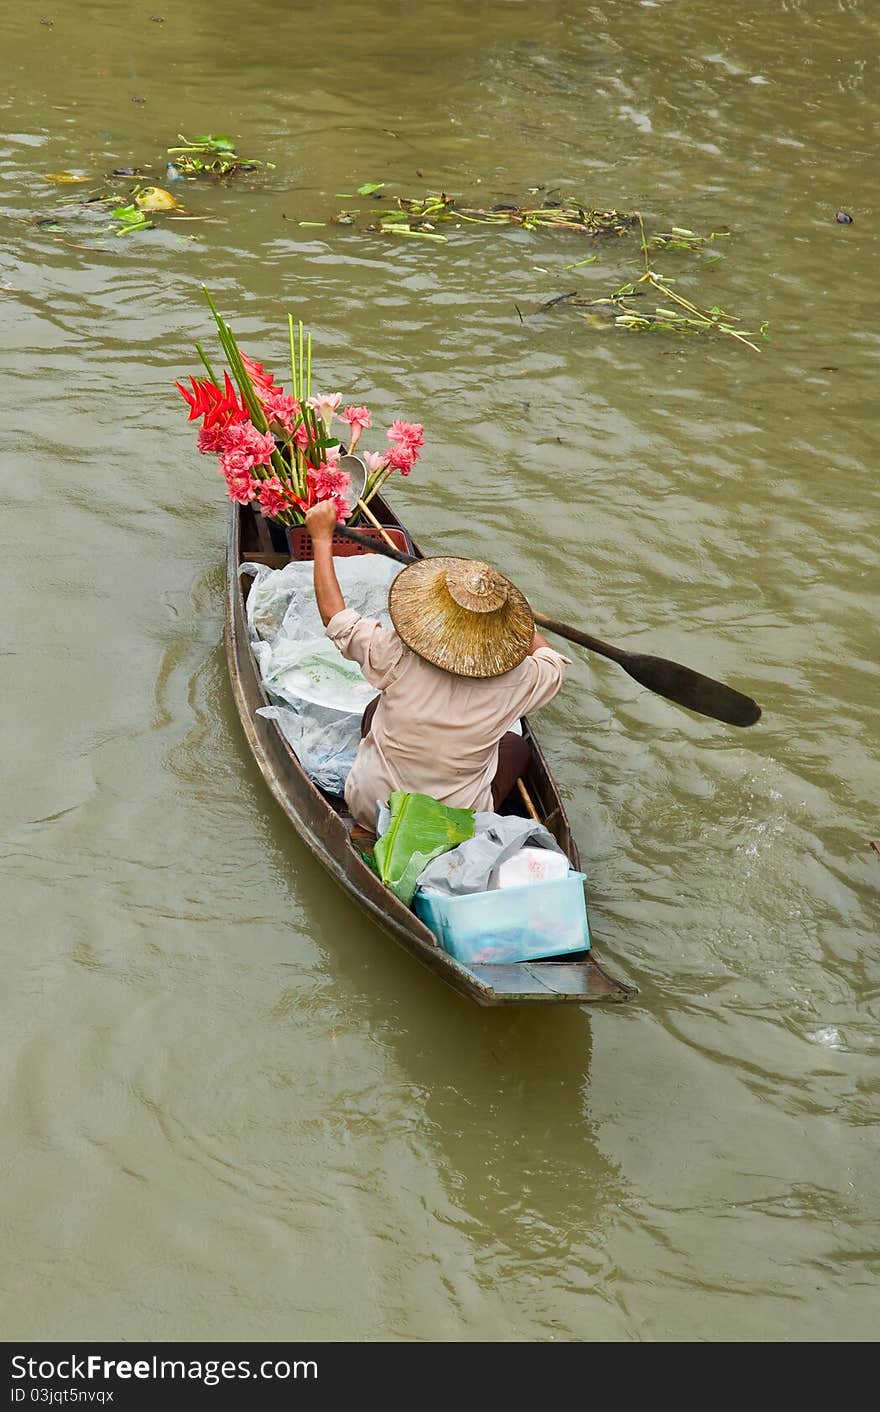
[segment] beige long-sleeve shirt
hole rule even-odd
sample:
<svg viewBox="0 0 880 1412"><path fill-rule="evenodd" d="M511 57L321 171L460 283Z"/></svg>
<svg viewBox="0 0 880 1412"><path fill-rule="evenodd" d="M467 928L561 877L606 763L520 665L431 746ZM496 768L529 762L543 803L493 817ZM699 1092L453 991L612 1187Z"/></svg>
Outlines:
<svg viewBox="0 0 880 1412"><path fill-rule="evenodd" d="M366 828L375 828L377 803L384 803L394 789L425 793L451 807L492 810L491 784L497 770L499 740L522 715L550 701L560 690L569 660L552 649L542 646L506 675L484 679L461 678L435 667L410 650L396 634L346 608L331 619L325 632L345 657L358 663L365 678L382 693L370 730L361 743L344 791L352 815Z"/></svg>

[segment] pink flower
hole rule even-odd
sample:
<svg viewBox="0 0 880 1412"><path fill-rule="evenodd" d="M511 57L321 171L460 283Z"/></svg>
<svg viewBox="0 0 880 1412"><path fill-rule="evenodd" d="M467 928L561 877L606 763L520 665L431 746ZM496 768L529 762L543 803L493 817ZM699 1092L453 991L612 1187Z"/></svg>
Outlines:
<svg viewBox="0 0 880 1412"><path fill-rule="evenodd" d="M307 405L315 411L317 415L323 419L325 427L329 430L332 419L336 413L342 401L342 393L336 393L327 395L320 394L308 399Z"/></svg>
<svg viewBox="0 0 880 1412"><path fill-rule="evenodd" d="M398 470L405 477L409 476L418 457L418 452L413 448L405 444L400 444L393 447L387 459L387 463L390 468Z"/></svg>
<svg viewBox="0 0 880 1412"><path fill-rule="evenodd" d="M353 430L357 425L361 430L370 428L372 424L371 414L365 406L349 406L342 411L341 419L346 421Z"/></svg>
<svg viewBox="0 0 880 1412"><path fill-rule="evenodd" d="M273 436L268 432L264 434L259 432L254 427L249 442L249 448L255 456L255 463L267 465L271 463L272 457L276 450L276 444Z"/></svg>
<svg viewBox="0 0 880 1412"><path fill-rule="evenodd" d="M315 502L343 496L350 484L351 478L348 472L337 470L330 465L322 465L318 467L309 467L307 474L309 483L312 489Z"/></svg>
<svg viewBox="0 0 880 1412"><path fill-rule="evenodd" d="M221 456L218 471L228 479L232 477L250 476L254 462L251 454L242 450L228 450Z"/></svg>
<svg viewBox="0 0 880 1412"><path fill-rule="evenodd" d="M372 477L377 474L384 468L387 463L387 456L380 453L365 453L362 458L367 468L368 476Z"/></svg>
<svg viewBox="0 0 880 1412"><path fill-rule="evenodd" d="M248 504L256 497L258 483L253 479L249 472L227 475L228 494L231 501L243 504Z"/></svg>
<svg viewBox="0 0 880 1412"><path fill-rule="evenodd" d="M224 453L234 452L247 454L250 458L250 466L257 464L269 464L276 447L274 439L270 433L261 433L250 422L228 425L222 434L221 447Z"/></svg>
<svg viewBox="0 0 880 1412"><path fill-rule="evenodd" d="M259 395L268 423L278 423L283 431L288 434L299 413L299 406L295 399L280 389L270 389L267 393Z"/></svg>
<svg viewBox="0 0 880 1412"><path fill-rule="evenodd" d="M417 454L424 445L423 424L409 423L398 419L393 422L386 435L388 440L411 448Z"/></svg>
<svg viewBox="0 0 880 1412"><path fill-rule="evenodd" d="M199 432L198 439L198 450L201 454L218 453L222 450L223 438L223 428L218 424L209 425L205 424Z"/></svg>
<svg viewBox="0 0 880 1412"><path fill-rule="evenodd" d="M371 412L364 406L349 406L342 411L342 419L348 423L351 429L348 448L349 454L354 450L360 438L362 431L372 426Z"/></svg>
<svg viewBox="0 0 880 1412"><path fill-rule="evenodd" d="M333 496L337 510L337 523L344 523L349 517L351 513L351 507L347 499L341 495Z"/></svg>
<svg viewBox="0 0 880 1412"><path fill-rule="evenodd" d="M277 476L272 476L259 483L259 492L258 497L262 508L266 515L271 517L276 516L288 509L290 505L290 501L284 487Z"/></svg>

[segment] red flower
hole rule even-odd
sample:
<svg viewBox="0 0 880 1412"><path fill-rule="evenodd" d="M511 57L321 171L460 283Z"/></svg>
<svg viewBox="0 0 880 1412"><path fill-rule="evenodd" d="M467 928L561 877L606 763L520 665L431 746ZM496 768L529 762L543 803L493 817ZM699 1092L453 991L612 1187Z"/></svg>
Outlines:
<svg viewBox="0 0 880 1412"><path fill-rule="evenodd" d="M262 402L265 393L280 393L283 389L276 384L272 374L266 372L262 364L241 353L241 359L257 394Z"/></svg>
<svg viewBox="0 0 880 1412"><path fill-rule="evenodd" d="M209 378L201 379L190 378L191 392L181 383L175 384L190 408L189 421L204 417L204 428L227 425L231 422L237 423L249 420L249 413L243 401L239 401L235 388L230 379L228 373L224 373L225 389L220 389Z"/></svg>

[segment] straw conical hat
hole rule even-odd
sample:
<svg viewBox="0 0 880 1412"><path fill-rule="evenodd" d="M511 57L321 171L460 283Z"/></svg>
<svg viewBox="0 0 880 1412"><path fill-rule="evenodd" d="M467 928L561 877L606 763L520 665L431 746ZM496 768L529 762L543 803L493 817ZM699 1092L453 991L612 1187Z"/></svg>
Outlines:
<svg viewBox="0 0 880 1412"><path fill-rule="evenodd" d="M389 595L389 612L396 631L405 644L429 663L456 675L474 678L487 678L502 675L517 666L530 651L534 627L532 612L524 595L508 580L483 562L458 558L434 557L414 562L393 581Z"/></svg>

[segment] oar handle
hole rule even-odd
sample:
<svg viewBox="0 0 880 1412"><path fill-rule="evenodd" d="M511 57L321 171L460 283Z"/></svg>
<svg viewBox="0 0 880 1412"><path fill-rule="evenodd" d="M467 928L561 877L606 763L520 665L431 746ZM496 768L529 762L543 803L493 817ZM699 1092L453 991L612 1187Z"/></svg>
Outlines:
<svg viewBox="0 0 880 1412"><path fill-rule="evenodd" d="M537 627L544 628L558 635L619 663L623 662L632 655L622 649L617 648L570 625L562 623L536 611L532 610L533 619Z"/></svg>
<svg viewBox="0 0 880 1412"><path fill-rule="evenodd" d="M354 529L346 525L337 525L335 533L372 551L378 552L402 564L407 565L416 562L416 557L398 549L383 541Z"/></svg>

